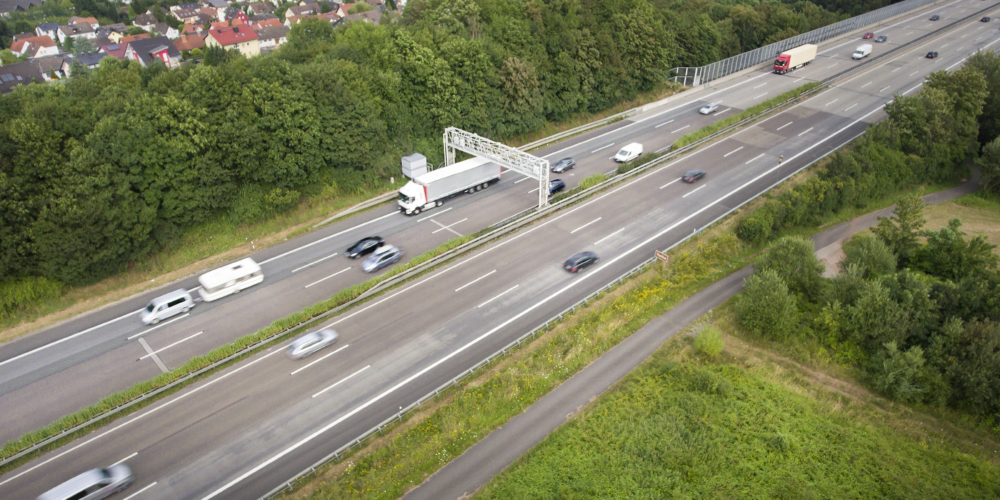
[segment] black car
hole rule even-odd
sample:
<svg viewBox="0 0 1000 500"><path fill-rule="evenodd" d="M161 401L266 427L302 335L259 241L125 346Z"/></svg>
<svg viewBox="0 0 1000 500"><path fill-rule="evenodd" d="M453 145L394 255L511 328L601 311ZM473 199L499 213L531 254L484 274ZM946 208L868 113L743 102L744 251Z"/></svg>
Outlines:
<svg viewBox="0 0 1000 500"><path fill-rule="evenodd" d="M380 236L370 236L360 240L346 250L345 253L348 258L355 259L373 252L385 242Z"/></svg>
<svg viewBox="0 0 1000 500"><path fill-rule="evenodd" d="M877 37L873 40L877 43L882 43L887 41L888 39L886 35L881 35Z"/></svg>
<svg viewBox="0 0 1000 500"><path fill-rule="evenodd" d="M682 177L682 180L687 183L692 183L702 178L706 175L705 171L697 169L687 171Z"/></svg>
<svg viewBox="0 0 1000 500"><path fill-rule="evenodd" d="M592 252L582 252L574 255L565 261L564 268L568 271L574 273L595 263L598 259L597 255Z"/></svg>
<svg viewBox="0 0 1000 500"><path fill-rule="evenodd" d="M551 171L555 173L562 173L575 167L575 160L572 158L564 158L552 166Z"/></svg>
<svg viewBox="0 0 1000 500"><path fill-rule="evenodd" d="M934 59L934 58L938 57L938 52L934 51L931 51L926 54L926 58Z"/></svg>
<svg viewBox="0 0 1000 500"><path fill-rule="evenodd" d="M550 196L556 193L565 189L565 182L559 179L554 179L550 181L549 190L549 194Z"/></svg>
<svg viewBox="0 0 1000 500"><path fill-rule="evenodd" d="M986 16L981 19L981 22L988 22L992 19L988 16Z"/></svg>
<svg viewBox="0 0 1000 500"><path fill-rule="evenodd" d="M930 17L931 22L932 21L936 21L940 19L940 16L938 15L934 15Z"/></svg>

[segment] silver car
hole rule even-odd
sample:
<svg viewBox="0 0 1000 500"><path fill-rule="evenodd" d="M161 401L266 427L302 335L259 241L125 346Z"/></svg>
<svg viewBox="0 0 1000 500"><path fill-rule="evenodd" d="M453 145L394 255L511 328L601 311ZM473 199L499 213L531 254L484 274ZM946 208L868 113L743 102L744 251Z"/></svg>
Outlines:
<svg viewBox="0 0 1000 500"><path fill-rule="evenodd" d="M399 261L403 255L403 251L396 247L391 245L384 245L378 249L362 263L362 268L364 272L371 273L395 263Z"/></svg>
<svg viewBox="0 0 1000 500"><path fill-rule="evenodd" d="M714 103L709 103L702 107L699 111L699 113L705 115L716 112L720 104L712 102Z"/></svg>
<svg viewBox="0 0 1000 500"><path fill-rule="evenodd" d="M286 353L289 358L294 359L300 359L306 357L323 348L336 342L339 336L335 330L331 329L324 329L316 332L312 332L302 336L291 343L287 349Z"/></svg>
<svg viewBox="0 0 1000 500"><path fill-rule="evenodd" d="M126 488L133 480L133 475L130 469L124 464L117 464L105 469L98 468L83 473L40 495L37 500L61 500L78 499L91 500L102 499Z"/></svg>

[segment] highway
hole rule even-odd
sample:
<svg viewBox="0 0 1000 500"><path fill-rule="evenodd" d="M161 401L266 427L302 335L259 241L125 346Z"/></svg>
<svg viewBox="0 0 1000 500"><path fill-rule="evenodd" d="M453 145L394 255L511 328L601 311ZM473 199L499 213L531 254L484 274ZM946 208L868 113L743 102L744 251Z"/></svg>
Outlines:
<svg viewBox="0 0 1000 500"><path fill-rule="evenodd" d="M276 346L1 477L0 497L30 498L85 469L124 460L137 474L137 484L121 498L143 490L137 498L249 498L262 494L346 442L616 276L770 186L781 177L850 140L883 115L880 108L896 93L916 92L927 73L956 66L965 55L1000 38L992 24L969 21L968 26L906 50L816 96L735 135L572 207L329 322L342 334L339 344L298 363L285 358ZM176 365L364 278L354 262L336 256L299 269L342 249L368 232L376 232L415 255L448 239L446 228L467 234L532 205L534 182L511 175L489 191L456 199L442 208L409 219L384 207L255 255L267 275L264 285L216 303L199 305L191 315L142 335L168 367ZM132 336L143 331L132 316L39 351L31 351L62 337L46 332L4 347L2 373L5 440L41 425L111 392L158 373ZM783 76L756 71L684 100L540 151L552 160L571 155L579 161L573 180L613 168L614 146L637 140L650 152L665 147L679 136L721 116L704 117L695 112L707 100L722 100L721 112L734 112L810 80L818 80L847 68L859 39L843 39L821 47L821 56L810 66ZM876 31L898 44L926 33L928 12L942 14L942 24L988 6L984 2L964 0L907 15L897 26ZM575 276L559 267L565 256L588 249L603 257L598 265ZM115 318L112 307L75 326L65 325L71 334ZM707 177L693 186L676 181L689 167L707 170ZM940 51L938 60L924 59L927 50ZM312 284L348 267L353 269L316 284ZM876 43L875 56L887 45Z"/></svg>

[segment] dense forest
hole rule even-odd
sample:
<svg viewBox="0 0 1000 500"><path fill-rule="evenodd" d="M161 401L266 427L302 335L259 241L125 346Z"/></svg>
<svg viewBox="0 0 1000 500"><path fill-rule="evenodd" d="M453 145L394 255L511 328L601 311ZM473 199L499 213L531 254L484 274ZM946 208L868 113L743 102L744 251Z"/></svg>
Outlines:
<svg viewBox="0 0 1000 500"><path fill-rule="evenodd" d="M440 156L440 135L446 126L456 126L499 140L540 129L546 122L602 110L662 85L670 67L699 65L842 19L848 14L825 10L824 5L854 13L858 4L819 1L815 3L614 0L598 2L570 0L411 0L401 16L377 26L359 22L336 28L314 18L295 25L281 51L248 60L232 53L207 51L204 62L171 71L106 58L94 71L75 71L70 80L57 84L27 86L0 98L0 277L21 282L44 278L49 285L89 283L115 273L171 243L185 228L211 218L227 217L235 224L246 224L292 206L322 185L350 193L376 178L397 174L399 156L417 151ZM41 20L34 10L0 21L0 38L28 29ZM74 12L109 18L115 13L102 0L87 0ZM878 8L882 2L867 2L863 8Z"/></svg>

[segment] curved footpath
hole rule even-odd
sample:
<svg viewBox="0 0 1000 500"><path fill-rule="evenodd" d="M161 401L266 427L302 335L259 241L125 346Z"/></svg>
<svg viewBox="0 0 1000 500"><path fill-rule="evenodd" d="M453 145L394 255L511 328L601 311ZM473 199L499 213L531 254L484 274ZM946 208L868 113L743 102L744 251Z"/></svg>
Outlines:
<svg viewBox="0 0 1000 500"><path fill-rule="evenodd" d="M540 442L631 371L681 330L740 291L745 277L752 273L752 268L748 266L709 286L652 321L531 406L523 413L489 435L430 477L421 485L404 496L404 500L434 500L467 499L492 478ZM831 260L840 254L842 241L854 234L877 224L878 217L892 217L893 206L832 227L811 237L817 248L817 257L824 261ZM979 173L975 172L973 178L961 186L929 194L923 197L928 205L944 202L975 191L979 188Z"/></svg>

